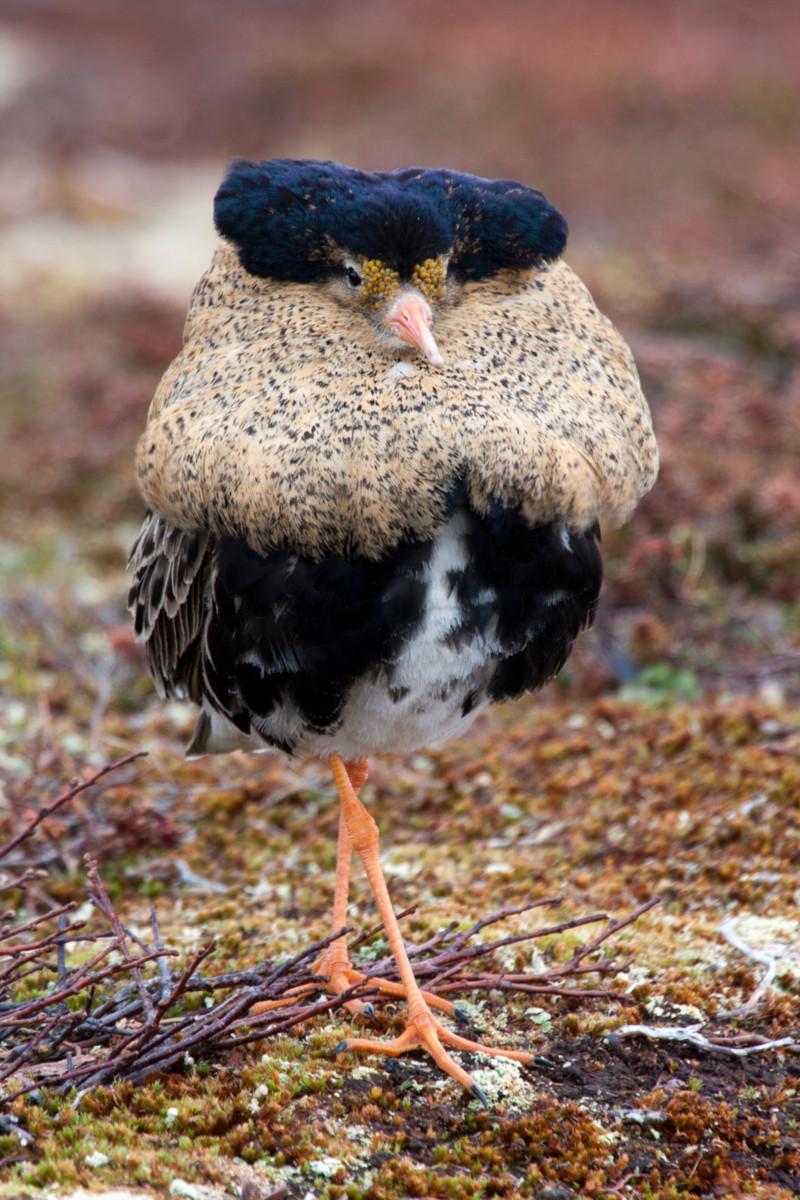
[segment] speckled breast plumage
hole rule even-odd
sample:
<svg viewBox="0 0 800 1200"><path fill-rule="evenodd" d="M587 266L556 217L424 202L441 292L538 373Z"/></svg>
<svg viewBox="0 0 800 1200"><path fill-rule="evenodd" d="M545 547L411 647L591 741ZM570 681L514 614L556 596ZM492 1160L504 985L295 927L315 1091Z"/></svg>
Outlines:
<svg viewBox="0 0 800 1200"><path fill-rule="evenodd" d="M658 457L649 414L630 351L613 325L597 310L587 289L564 262L523 272L507 272L465 288L457 307L441 312L436 328L447 360L443 371L377 342L365 322L357 322L327 295L301 284L279 283L247 275L230 247L222 246L191 300L183 350L166 373L155 395L137 454L139 486L148 505L176 525L240 537L259 550L283 544L313 556L329 554L380 556L406 538L431 538L443 522L450 488L463 478L476 512L486 512L494 499L518 506L530 522L562 520L584 530L597 521L621 524L656 477Z"/></svg>

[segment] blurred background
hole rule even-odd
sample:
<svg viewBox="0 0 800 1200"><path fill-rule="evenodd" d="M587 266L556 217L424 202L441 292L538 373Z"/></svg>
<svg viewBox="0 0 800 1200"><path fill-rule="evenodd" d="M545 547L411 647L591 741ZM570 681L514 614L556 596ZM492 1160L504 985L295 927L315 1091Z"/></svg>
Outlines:
<svg viewBox="0 0 800 1200"><path fill-rule="evenodd" d="M359 0L137 0L5 0L0 5L0 311L2 659L7 757L20 770L28 733L40 727L42 694L68 745L100 737L101 712L146 707L150 693L127 633L122 566L142 508L133 483L132 452L158 377L178 347L187 299L213 248L210 202L228 159L235 155L333 158L372 169L424 163L519 179L545 190L571 221L569 259L634 346L663 450L662 478L626 530L607 537L608 581L600 619L553 694L677 700L748 692L775 707L800 690L800 71L800 8L794 0L637 3L625 0L366 3Z"/></svg>

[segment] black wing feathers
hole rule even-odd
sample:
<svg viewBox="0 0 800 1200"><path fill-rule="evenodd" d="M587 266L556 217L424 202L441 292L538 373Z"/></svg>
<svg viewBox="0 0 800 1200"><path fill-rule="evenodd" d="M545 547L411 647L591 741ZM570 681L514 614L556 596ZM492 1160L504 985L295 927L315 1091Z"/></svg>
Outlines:
<svg viewBox="0 0 800 1200"><path fill-rule="evenodd" d="M602 580L602 563L598 545L599 530L597 526L582 534L555 523L528 524L515 509L494 503L486 517L471 522L468 536L469 570L454 572L451 579L464 617L449 635L455 644L466 643L492 625L500 654L488 688L491 700L506 700L542 686L561 670L580 631L593 622Z"/></svg>
<svg viewBox="0 0 800 1200"><path fill-rule="evenodd" d="M250 713L256 726L279 706L289 704L312 730L323 730L335 724L341 713L349 686L360 677L389 664L422 615L425 592L422 571L430 552L430 543L404 545L379 562L362 558L315 561L282 550L260 556L239 539L223 539L219 546L212 615L208 630L208 661L206 667L209 689L241 728Z"/></svg>
<svg viewBox="0 0 800 1200"><path fill-rule="evenodd" d="M403 543L379 562L364 558L313 560L279 549L260 555L241 540L179 530L150 513L130 554L134 577L129 599L138 638L145 643L149 669L161 695L189 698L206 706L193 749L206 750L209 732L208 710L215 710L241 731L292 753L303 734L332 732L345 717L349 690L361 679L383 677L390 698L395 664L425 618L436 542ZM464 487L454 490L452 503L466 518L463 562L447 574L448 592L457 599L458 618L442 640L469 654L476 644L486 648L486 673L476 692L463 701L465 712L484 700L503 700L540 687L560 671L580 630L593 620L602 578L597 527L581 533L554 522L530 526L518 509L495 504L481 517L469 508Z"/></svg>
<svg viewBox="0 0 800 1200"><path fill-rule="evenodd" d="M148 666L159 694L164 697L187 697L201 704L203 697L201 641L206 617L214 541L213 535L207 532L178 530L156 515L148 513L130 555L129 563L134 575L128 599L137 639L144 642Z"/></svg>

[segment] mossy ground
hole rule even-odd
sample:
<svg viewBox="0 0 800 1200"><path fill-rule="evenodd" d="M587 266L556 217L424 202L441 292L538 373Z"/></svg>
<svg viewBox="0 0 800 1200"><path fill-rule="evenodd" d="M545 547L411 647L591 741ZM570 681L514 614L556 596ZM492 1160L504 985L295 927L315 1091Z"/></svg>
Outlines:
<svg viewBox="0 0 800 1200"><path fill-rule="evenodd" d="M141 1086L123 1084L74 1100L44 1093L38 1106L19 1099L13 1109L36 1143L35 1157L12 1168L16 1188L123 1183L166 1189L174 1179L214 1186L289 1183L290 1194L338 1197L542 1195L546 1184L587 1195L701 1194L731 1184L790 1188L800 1166L800 1064L775 1052L735 1061L637 1041L616 1045L607 1038L622 1022L709 1021L746 1000L762 970L723 941L719 925L733 915L755 946L784 942L784 960L774 993L750 1016L732 1025L775 1038L796 1027L800 951L796 864L800 857L800 756L785 754L796 713L737 698L657 705L608 697L580 702L556 694L507 707L481 719L469 740L407 760L375 763L366 796L384 833L385 865L397 906L418 905L405 924L408 937L419 941L452 919L467 922L500 906L557 893L559 908L509 919L509 931L602 909L616 916L657 893L664 900L607 946L632 964L615 986L630 993L623 1003L480 995L475 1027L490 1041L535 1049L547 1062L526 1071L468 1059L493 1097L493 1112L485 1113L418 1055L393 1062L330 1055L350 1025L338 1014L287 1037L200 1062ZM168 944L189 951L211 937L218 946L211 970L247 963L266 946L272 956L289 955L325 932L332 882L336 815L326 771L315 763L296 768L240 755L186 764L179 749L192 720L188 707L150 702L137 657L120 655L102 635L105 614L115 616L124 581L118 571L92 575L92 596L81 600L85 567L79 558L73 573L45 566L36 589L59 597L58 617L38 618L16 642L14 722L40 737L40 768L27 794L47 796L85 756L145 747L149 755L63 823L63 860L48 890L56 900L80 897L79 853L92 848L125 921L144 930L153 901ZM580 930L502 951L501 969L521 970L566 959ZM357 874L352 920L366 928L375 914ZM377 1035L400 1031L401 1010L389 1005L372 1022ZM95 681L104 663L112 680L98 727ZM34 703L45 681L50 708L45 720ZM19 1148L13 1134L0 1141L3 1155ZM177 858L197 877L183 884ZM97 1150L109 1160L99 1167L86 1162ZM65 667L80 661L84 682Z"/></svg>
<svg viewBox="0 0 800 1200"><path fill-rule="evenodd" d="M39 899L83 900L82 853L91 850L125 921L145 929L154 902L166 941L186 955L213 937L212 971L292 953L327 931L337 818L325 769L237 755L187 764L180 756L193 719L187 706L157 702L128 632L123 565L141 510L132 485L132 449L160 371L179 344L183 303L145 286L179 268L177 179L195 196L231 153L326 155L378 168L419 159L524 179L546 189L572 219L571 260L633 343L665 460L660 480L627 529L603 534L607 577L598 623L550 691L482 717L467 741L400 760L375 762L365 797L381 828L389 884L410 939L537 897L558 894L558 908L510 919L509 931L602 909L617 917L656 894L663 900L606 947L631 961L616 983L624 1002L473 995L475 1029L485 1040L535 1048L540 1064L525 1070L465 1059L494 1100L487 1114L417 1055L390 1062L330 1053L351 1025L337 1014L287 1037L194 1062L145 1084L13 1102L20 1129L0 1132L4 1198L115 1187L264 1197L285 1185L290 1196L400 1200L405 1197L784 1197L800 1193L800 1066L797 1055L772 1051L739 1059L613 1035L622 1023L695 1024L777 1038L798 1030L800 806L800 348L796 269L785 234L800 218L795 166L800 130L797 6L633 6L611 0L568 6L406 6L400 15L338 3L292 11L229 3L223 30L210 11L182 1L132 27L65 2L71 25L43 9L8 25L23 84L9 89L0 139L20 196L0 212L4 520L0 545L0 763L6 780L3 831L80 771L135 749L149 755L49 822L50 874ZM501 953L501 969L548 966L569 956L579 930ZM764 1002L736 1021L724 1016L747 1001L765 968L733 948L719 930L730 920L742 941L779 964ZM374 910L357 871L351 919L360 930L373 925ZM372 1022L378 1036L399 1031L403 1012L389 1005ZM155 230L159 271L141 250L145 227Z"/></svg>

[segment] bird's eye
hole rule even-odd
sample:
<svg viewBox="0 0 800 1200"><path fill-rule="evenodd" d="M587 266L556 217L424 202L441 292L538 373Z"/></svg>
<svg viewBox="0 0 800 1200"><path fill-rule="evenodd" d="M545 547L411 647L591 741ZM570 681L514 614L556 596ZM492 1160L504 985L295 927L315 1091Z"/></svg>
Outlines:
<svg viewBox="0 0 800 1200"><path fill-rule="evenodd" d="M358 288L362 282L361 277L358 272L354 267L350 266L346 268L345 273L349 286L353 288Z"/></svg>

